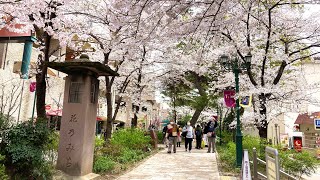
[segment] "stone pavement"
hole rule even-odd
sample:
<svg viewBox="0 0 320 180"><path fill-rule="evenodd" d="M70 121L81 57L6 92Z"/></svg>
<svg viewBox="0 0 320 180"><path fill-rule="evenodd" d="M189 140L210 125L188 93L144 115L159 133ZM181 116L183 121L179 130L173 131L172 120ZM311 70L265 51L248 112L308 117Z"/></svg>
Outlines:
<svg viewBox="0 0 320 180"><path fill-rule="evenodd" d="M154 180L220 180L216 158L215 153L206 153L207 148L200 150L196 149L192 149L191 153L185 151L184 146L180 146L182 147L177 147L177 153L168 154L166 149L161 151L147 160L131 171L117 178L119 180L147 180L145 179Z"/></svg>
<svg viewBox="0 0 320 180"><path fill-rule="evenodd" d="M320 166L318 166L318 167L315 172L316 173L312 173L310 176L304 175L301 177L307 180L320 180Z"/></svg>

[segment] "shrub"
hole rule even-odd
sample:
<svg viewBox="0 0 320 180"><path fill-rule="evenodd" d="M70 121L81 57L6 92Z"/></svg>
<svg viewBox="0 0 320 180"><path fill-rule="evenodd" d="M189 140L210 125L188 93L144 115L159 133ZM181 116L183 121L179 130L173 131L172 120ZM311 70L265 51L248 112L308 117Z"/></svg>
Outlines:
<svg viewBox="0 0 320 180"><path fill-rule="evenodd" d="M247 149L248 150L250 159L253 158L253 148L257 148L256 149L257 154L260 159L264 159L265 157L265 152L264 154L265 149L265 145L261 143L263 143L263 141L261 141L260 137L249 136L247 135L243 137L243 149Z"/></svg>
<svg viewBox="0 0 320 180"><path fill-rule="evenodd" d="M221 137L220 138L223 144L224 143L233 142L233 133L230 132L232 131L222 131L221 133ZM220 136L220 133L216 134Z"/></svg>
<svg viewBox="0 0 320 180"><path fill-rule="evenodd" d="M101 150L102 154L112 157L117 157L121 155L121 152L124 147L121 146L117 144L110 145L112 144L109 144L107 145L103 148Z"/></svg>
<svg viewBox="0 0 320 180"><path fill-rule="evenodd" d="M143 151L139 150L134 150L127 148L125 148L122 152L121 154L117 159L118 162L122 163L135 162L140 160L144 158L143 153L144 155Z"/></svg>
<svg viewBox="0 0 320 180"><path fill-rule="evenodd" d="M223 163L223 166L228 169L234 169L236 160L236 146L234 142L229 142L226 146L222 147L221 145L218 149L219 151L219 158L221 163Z"/></svg>
<svg viewBox="0 0 320 180"><path fill-rule="evenodd" d="M164 136L162 132L163 131L155 131L157 132L158 142L159 143L163 142L163 136Z"/></svg>
<svg viewBox="0 0 320 180"><path fill-rule="evenodd" d="M116 163L110 158L105 156L99 156L95 159L94 163L94 167L93 168L94 172L99 173L109 171L111 171L114 167Z"/></svg>
<svg viewBox="0 0 320 180"><path fill-rule="evenodd" d="M280 163L283 168L290 173L295 175L299 177L299 180L303 174L309 175L312 173L314 173L317 168L318 164L318 162L316 158L310 153L306 151L300 152L301 153L293 151L295 150L292 150L288 151L280 151L279 155L280 157Z"/></svg>
<svg viewBox="0 0 320 180"><path fill-rule="evenodd" d="M94 153L95 156L100 156L102 152L101 152L104 147L105 142L103 138L95 137L95 140Z"/></svg>
<svg viewBox="0 0 320 180"><path fill-rule="evenodd" d="M20 124L11 128L7 133L2 142L4 148L2 149L6 157L6 165L9 169L11 174L15 175L15 178L21 179L36 178L46 178L51 176L52 171L52 167L45 159L44 152L49 149L55 145L48 145L53 142L50 140L53 132L47 127L44 121L39 120L35 123L28 121Z"/></svg>
<svg viewBox="0 0 320 180"><path fill-rule="evenodd" d="M0 155L0 179L3 180L8 180L9 178L5 171L5 167L3 163L3 160L6 158L4 156Z"/></svg>
<svg viewBox="0 0 320 180"><path fill-rule="evenodd" d="M5 115L1 113L0 114L0 130L5 130L9 128L10 124L11 123L9 123L11 119Z"/></svg>
<svg viewBox="0 0 320 180"><path fill-rule="evenodd" d="M135 128L132 128L128 129L121 129L114 133L111 139L111 142L109 142L113 145L119 145L123 147L127 147L131 149L142 150L148 147L150 147L151 137L149 136L145 136L145 131L140 130Z"/></svg>

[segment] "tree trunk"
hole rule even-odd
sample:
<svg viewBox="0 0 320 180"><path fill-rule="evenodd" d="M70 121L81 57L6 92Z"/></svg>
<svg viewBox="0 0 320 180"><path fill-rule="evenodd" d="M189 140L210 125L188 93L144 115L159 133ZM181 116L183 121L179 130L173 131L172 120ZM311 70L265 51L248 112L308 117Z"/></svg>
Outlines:
<svg viewBox="0 0 320 180"><path fill-rule="evenodd" d="M110 80L108 76L105 76L106 84L106 90L107 108L107 121L103 123L103 129L105 130L104 134L104 138L105 140L109 140L111 138L113 122L112 113L113 106L112 103L112 96Z"/></svg>
<svg viewBox="0 0 320 180"><path fill-rule="evenodd" d="M205 106L203 106L198 108L197 108L194 113L190 121L192 127L193 126L196 124L196 123L198 119L201 114L202 111L204 110Z"/></svg>
<svg viewBox="0 0 320 180"><path fill-rule="evenodd" d="M266 112L267 114L266 103L266 94L263 93L259 95L259 100L260 106L259 111L262 118L261 120L260 118L260 121L257 126L259 131L259 135L261 139L262 138L267 139L267 134L268 126Z"/></svg>
<svg viewBox="0 0 320 180"><path fill-rule="evenodd" d="M36 75L36 92L37 100L36 98L37 116L39 118L46 118L45 106L46 94L46 83L47 67L45 64L45 62L49 62L49 58L50 56L49 52L50 48L51 36L44 32L44 40L45 44L44 53L44 59L40 54L39 56L40 66L41 72L37 74Z"/></svg>
<svg viewBox="0 0 320 180"><path fill-rule="evenodd" d="M46 89L46 83L44 75L43 77L43 72L36 74L36 101L37 117L40 118L46 118L45 107Z"/></svg>
<svg viewBox="0 0 320 180"><path fill-rule="evenodd" d="M138 118L136 112L134 115L134 118L132 118L132 127L137 127L137 120Z"/></svg>

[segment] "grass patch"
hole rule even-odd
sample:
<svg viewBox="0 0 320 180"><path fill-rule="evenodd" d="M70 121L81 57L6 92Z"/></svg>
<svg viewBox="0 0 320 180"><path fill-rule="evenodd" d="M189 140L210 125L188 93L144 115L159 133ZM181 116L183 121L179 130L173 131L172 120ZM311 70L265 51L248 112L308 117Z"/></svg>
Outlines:
<svg viewBox="0 0 320 180"><path fill-rule="evenodd" d="M145 131L137 129L131 128L129 129L121 129L114 133L109 144L98 138L96 140L95 152L94 165L94 172L102 174L107 176L111 174L120 174L125 171L126 171L152 154L152 152L158 152L152 149L150 135Z"/></svg>

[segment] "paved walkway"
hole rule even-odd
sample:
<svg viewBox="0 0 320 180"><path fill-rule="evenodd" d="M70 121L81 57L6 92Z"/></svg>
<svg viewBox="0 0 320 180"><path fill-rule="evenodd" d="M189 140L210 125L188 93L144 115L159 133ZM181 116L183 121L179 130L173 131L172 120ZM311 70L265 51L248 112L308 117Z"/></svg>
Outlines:
<svg viewBox="0 0 320 180"><path fill-rule="evenodd" d="M309 176L303 175L302 177L307 180L320 180L320 166L317 167L319 168L317 168L315 173L313 173Z"/></svg>
<svg viewBox="0 0 320 180"><path fill-rule="evenodd" d="M180 146L182 147L177 147L177 153L167 154L167 149L163 150L150 158L137 167L131 171L119 177L118 180L147 180L145 179L154 180L220 180L216 158L215 153L206 153L207 149L200 150L196 149L192 149L191 153L185 151L184 147Z"/></svg>

